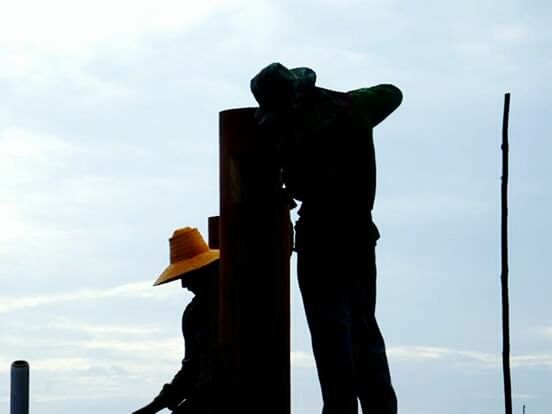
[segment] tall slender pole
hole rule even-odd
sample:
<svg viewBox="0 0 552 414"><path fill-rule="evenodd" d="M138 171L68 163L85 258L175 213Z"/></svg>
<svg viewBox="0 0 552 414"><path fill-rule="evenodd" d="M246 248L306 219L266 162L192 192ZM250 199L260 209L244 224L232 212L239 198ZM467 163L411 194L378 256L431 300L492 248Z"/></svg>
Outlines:
<svg viewBox="0 0 552 414"><path fill-rule="evenodd" d="M509 318L508 267L508 190L509 168L509 151L508 132L510 101L510 93L506 93L504 103L503 125L502 132L502 159L503 163L501 193L501 227L502 231L501 244L502 272L501 277L502 299L502 317L503 339L503 352L502 354L503 366L505 405L505 414L512 414L512 397L511 384L510 361L510 343Z"/></svg>

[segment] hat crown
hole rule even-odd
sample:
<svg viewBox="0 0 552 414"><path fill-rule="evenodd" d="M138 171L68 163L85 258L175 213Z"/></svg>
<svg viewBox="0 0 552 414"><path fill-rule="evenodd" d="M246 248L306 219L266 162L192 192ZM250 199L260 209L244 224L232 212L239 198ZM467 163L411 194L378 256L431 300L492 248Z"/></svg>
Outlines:
<svg viewBox="0 0 552 414"><path fill-rule="evenodd" d="M250 88L255 98L263 110L279 110L286 109L292 105L293 96L298 92L309 92L315 90L316 74L312 69L305 67L301 67L289 69L280 63L274 62L263 69L250 81Z"/></svg>
<svg viewBox="0 0 552 414"><path fill-rule="evenodd" d="M196 256L209 251L209 247L208 246L199 232L196 228L186 227L181 229L176 230L173 235L169 240L170 246L170 263L173 264L180 261L192 258Z"/></svg>

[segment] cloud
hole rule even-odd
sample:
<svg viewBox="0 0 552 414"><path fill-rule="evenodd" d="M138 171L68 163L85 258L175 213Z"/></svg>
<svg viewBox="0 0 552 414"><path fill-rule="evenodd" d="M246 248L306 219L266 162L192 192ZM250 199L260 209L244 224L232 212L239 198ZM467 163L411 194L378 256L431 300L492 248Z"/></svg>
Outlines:
<svg viewBox="0 0 552 414"><path fill-rule="evenodd" d="M132 398L137 393L155 395L155 389L159 390L163 382L167 382L178 371L183 352L183 345L181 336L167 336L159 326L140 326L112 323L90 323L67 316L45 324L30 325L23 329L13 330L1 333L0 340L2 345L0 349L17 349L17 354L24 354L29 362L33 384L33 392L32 399L36 401L54 401L86 399L92 394L98 399L111 398ZM133 288L120 287L108 293L117 295L133 292ZM8 364L1 364L0 373L6 373L10 368ZM7 360L15 355L0 355L0 360Z"/></svg>
<svg viewBox="0 0 552 414"><path fill-rule="evenodd" d="M163 383L169 381L178 370L183 353L182 336L167 336L163 330L156 326L139 326L108 322L104 324L87 322L67 316L48 323L30 326L28 331L19 331L11 335L8 342L4 336L0 349L6 349L5 345L20 344L18 353L27 355L33 380L33 391L32 400L37 401L58 401L86 399L92 394L98 399L133 398L138 394L154 396L160 389ZM294 350L291 354L291 362L294 367L303 368L314 368L314 359L311 353ZM0 373L6 374L9 370L8 364L3 364L0 368ZM0 355L0 360L7 360L6 355ZM80 333L86 333L86 337L80 337ZM47 338L43 332L48 332Z"/></svg>
<svg viewBox="0 0 552 414"><path fill-rule="evenodd" d="M118 325L93 324L72 320L64 317L60 318L48 325L48 328L53 329L75 332L80 332L95 336L103 337L106 336L122 336L126 337L131 336L147 336L156 334L160 331L158 327L142 327Z"/></svg>
<svg viewBox="0 0 552 414"><path fill-rule="evenodd" d="M166 210L181 216L183 203L191 224L198 226L196 216L205 221L205 206L216 192L216 170L205 173L205 160L211 155L203 141L172 140L167 142L168 148L161 149L153 139L143 142L94 142L76 137L69 138L17 126L9 126L0 130L0 228L0 253L3 263L3 271L0 277L10 284L23 286L14 275L41 283L48 280L66 278L73 272L90 273L98 281L98 275L130 274L137 249L148 250L154 258L156 252L166 252L166 238L173 226L154 239L159 250L152 249L151 237L160 226L159 221L176 222ZM186 158L174 156L168 161L166 153L186 154ZM199 201L193 205L189 204L189 198L198 196ZM162 162L156 161L156 155L163 158ZM217 206L214 199L210 205ZM202 197L211 197L205 202ZM132 255L130 266L128 255Z"/></svg>
<svg viewBox="0 0 552 414"><path fill-rule="evenodd" d="M292 367L303 368L311 368L315 367L315 362L313 354L301 351L291 351L291 363Z"/></svg>
<svg viewBox="0 0 552 414"><path fill-rule="evenodd" d="M159 289L155 290L151 288L152 284L149 280L148 282L143 282L131 283L122 285L107 289L86 289L70 292L58 294L32 295L4 298L0 298L0 314L14 312L23 309L62 303L92 300L123 298L148 298L162 300L180 294L177 290Z"/></svg>
<svg viewBox="0 0 552 414"><path fill-rule="evenodd" d="M93 366L107 366L116 365L124 368L125 373L142 371L142 366L163 364L180 359L183 347L182 338L178 335L168 335L161 326L140 326L108 323L103 324L91 323L66 317L51 322L30 326L25 329L9 329L10 334L1 337L2 342L7 345L19 344L19 352L27 355L33 370L69 372L86 370ZM42 349L37 354L36 348ZM57 339L52 342L52 336Z"/></svg>
<svg viewBox="0 0 552 414"><path fill-rule="evenodd" d="M514 400L526 400L538 398L538 396L536 395L531 394L514 393L513 392L512 397Z"/></svg>
<svg viewBox="0 0 552 414"><path fill-rule="evenodd" d="M516 367L524 368L531 367L535 367L552 368L552 353L541 353L539 354L522 355L512 356L511 359L511 366L515 368Z"/></svg>
<svg viewBox="0 0 552 414"><path fill-rule="evenodd" d="M16 2L10 2L3 5L3 12L0 18L0 44L21 50L33 50L53 54L68 52L81 52L85 49L103 42L124 40L129 42L141 35L159 31L174 31L197 25L216 10L237 3L236 1L206 0L199 2L191 0L178 1L174 0L144 1L119 0L115 1L103 0L92 2L64 0L53 0L46 3L38 0L23 0Z"/></svg>
<svg viewBox="0 0 552 414"><path fill-rule="evenodd" d="M493 38L500 41L509 42L521 42L527 40L529 36L529 29L525 25L521 24L511 23L513 24L506 24L498 25L493 28L492 34Z"/></svg>
<svg viewBox="0 0 552 414"><path fill-rule="evenodd" d="M471 351L464 351L443 347L421 346L396 346L388 348L388 353L391 358L397 361L402 361L406 362L415 361L424 361L453 360L463 362L475 363L478 365L488 367L495 367L499 362L499 356L491 354Z"/></svg>
<svg viewBox="0 0 552 414"><path fill-rule="evenodd" d="M136 395L136 390L153 397L163 383L169 380L179 368L179 362L182 355L182 338L178 335L168 335L157 325L130 325L118 322L116 317L105 323L89 323L66 315L46 323L29 326L27 331L19 331L7 338L2 338L4 344L20 343L19 352L32 351L28 358L35 383L33 398L38 401L56 401L84 399L92 392L99 398L130 398ZM420 346L394 346L387 350L394 366L412 362L421 362L430 369L436 363L463 368L469 366L497 369L501 366L500 356L496 354L462 350L446 347ZM72 300L77 296L88 298L117 298L123 296L152 296L148 283L121 286L103 291L76 292L72 297L62 297L57 300ZM534 368L539 367L552 368L552 354L529 354L512 356L512 368ZM294 368L316 369L312 352L296 350L291 352L291 363ZM8 365L0 367L0 372L7 373ZM43 336L46 330L48 337ZM4 354L1 359L6 359Z"/></svg>
<svg viewBox="0 0 552 414"><path fill-rule="evenodd" d="M0 255L16 250L16 242L23 239L32 240L55 240L59 238L59 231L51 226L38 226L35 221L26 214L30 203L29 196L34 188L41 188L58 173L68 158L75 156L77 148L58 138L50 135L42 134L16 127L8 127L0 130L0 185L3 190L0 200L0 247Z"/></svg>
<svg viewBox="0 0 552 414"><path fill-rule="evenodd" d="M502 356L498 353L494 354L475 351L466 351L443 347L419 346L397 346L389 348L387 352L392 359L398 362L435 361L447 361L456 363L473 365L483 368L498 368L502 366ZM552 354L546 353L539 354L511 355L511 366L514 368L529 368L533 367L552 368Z"/></svg>
<svg viewBox="0 0 552 414"><path fill-rule="evenodd" d="M198 26L215 13L243 8L244 0L205 0L201 1L185 0L141 0L137 1L123 0L110 1L102 0L91 2L84 1L56 0L45 2L38 0L22 0L3 4L0 19L0 82L7 79L9 90L17 94L24 94L29 91L41 90L50 91L53 84L60 83L69 89L76 86L86 98L86 104L100 100L108 103L116 98L133 96L133 91L118 82L109 82L90 74L87 67L99 56L110 56L110 60L120 60L121 56L128 56L144 47L148 49L150 40L157 36L185 32ZM17 81L16 85L8 82Z"/></svg>
<svg viewBox="0 0 552 414"><path fill-rule="evenodd" d="M47 160L49 156L65 154L69 153L69 145L62 141L54 137L42 134L35 133L16 127L5 128L0 131L0 153L4 162L9 161L12 157L29 159L35 161L43 161Z"/></svg>
<svg viewBox="0 0 552 414"><path fill-rule="evenodd" d="M552 326L538 326L540 327L536 327L529 329L529 332L534 336L546 339L547 340L552 341Z"/></svg>
<svg viewBox="0 0 552 414"><path fill-rule="evenodd" d="M32 371L41 371L53 373L59 373L79 371L84 371L90 369L92 365L91 361L85 358L79 357L60 357L56 358L48 358L32 361Z"/></svg>
<svg viewBox="0 0 552 414"><path fill-rule="evenodd" d="M13 126L0 129L0 179L2 184L11 183L14 185L28 183L31 179L35 179L38 172L42 173L47 168L52 169L62 164L68 158L76 155L78 148L63 140L51 135L39 133L23 128Z"/></svg>
<svg viewBox="0 0 552 414"><path fill-rule="evenodd" d="M466 199L454 194L435 193L419 194L421 193L412 194L394 195L380 198L377 202L377 206L378 210L387 212L397 220L402 220L411 222L415 220L426 220L433 221L437 219L456 217L462 217L468 215L475 215L486 213L490 210L487 200L473 199Z"/></svg>

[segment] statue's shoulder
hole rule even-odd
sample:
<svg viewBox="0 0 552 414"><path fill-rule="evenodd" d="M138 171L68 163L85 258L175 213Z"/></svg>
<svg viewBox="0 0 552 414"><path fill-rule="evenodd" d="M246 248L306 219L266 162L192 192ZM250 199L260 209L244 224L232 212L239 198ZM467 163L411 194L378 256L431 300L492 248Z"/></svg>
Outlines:
<svg viewBox="0 0 552 414"><path fill-rule="evenodd" d="M390 84L381 84L370 87L361 88L346 92L351 99L352 108L356 118L362 118L373 127L382 121L401 105L403 98L402 91L394 85Z"/></svg>

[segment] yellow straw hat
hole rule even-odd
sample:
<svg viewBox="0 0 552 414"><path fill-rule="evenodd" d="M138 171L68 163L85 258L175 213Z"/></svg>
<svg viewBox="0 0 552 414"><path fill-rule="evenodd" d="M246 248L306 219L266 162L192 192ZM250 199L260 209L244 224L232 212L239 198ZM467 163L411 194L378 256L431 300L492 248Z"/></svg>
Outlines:
<svg viewBox="0 0 552 414"><path fill-rule="evenodd" d="M173 236L169 239L170 247L170 264L156 280L154 286L166 283L180 278L187 273L205 266L219 258L220 254L219 250L209 248L199 232L196 228L186 227L174 231Z"/></svg>

